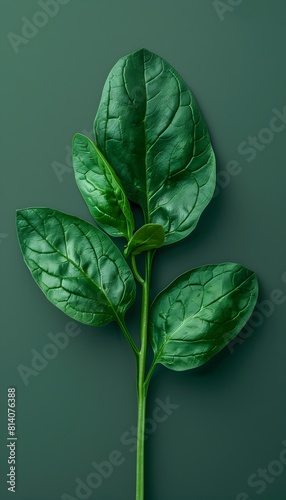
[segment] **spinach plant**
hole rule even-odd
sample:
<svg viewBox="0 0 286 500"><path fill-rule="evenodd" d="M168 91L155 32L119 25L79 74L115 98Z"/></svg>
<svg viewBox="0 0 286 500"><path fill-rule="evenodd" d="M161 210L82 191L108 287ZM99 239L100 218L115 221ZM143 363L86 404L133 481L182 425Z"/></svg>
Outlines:
<svg viewBox="0 0 286 500"><path fill-rule="evenodd" d="M108 76L94 124L95 142L78 133L73 140L73 164L77 185L98 227L78 218L49 208L30 208L17 211L17 228L24 259L36 282L50 301L69 316L82 323L97 327L116 321L134 352L137 369L138 417L136 500L144 500L144 441L146 400L148 388L155 367L159 364L176 371L192 369L204 364L225 347L238 333L251 315L257 299L258 287L254 273L239 264L229 263L208 265L191 270L180 276L158 295L150 306L149 298L152 263L155 252L163 245L175 243L189 235L197 225L200 216L212 197L215 186L215 158L206 125L191 91L173 67L160 57L144 49L120 59ZM125 314L134 302L136 291L135 278L142 288L142 301L140 347L135 343L125 321ZM145 224L136 230L132 211L129 200L141 206ZM153 348L154 358L150 368L146 367L146 355L148 340ZM126 243L123 255L109 236L125 238ZM138 271L138 254L144 254L144 272Z"/></svg>

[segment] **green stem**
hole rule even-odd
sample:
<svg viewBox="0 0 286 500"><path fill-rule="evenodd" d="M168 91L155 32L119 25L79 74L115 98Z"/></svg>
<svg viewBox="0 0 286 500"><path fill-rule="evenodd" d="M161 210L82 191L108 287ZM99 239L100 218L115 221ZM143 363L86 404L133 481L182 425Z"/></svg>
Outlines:
<svg viewBox="0 0 286 500"><path fill-rule="evenodd" d="M147 393L147 388L145 385L145 371L147 347L148 313L149 309L150 280L151 272L151 264L152 258L150 252L146 252L145 261L145 279L143 284L142 297L141 326L141 347L138 360L137 382L138 402L138 415L137 438L137 455L136 478L136 500L144 500L144 448L145 426L146 403Z"/></svg>

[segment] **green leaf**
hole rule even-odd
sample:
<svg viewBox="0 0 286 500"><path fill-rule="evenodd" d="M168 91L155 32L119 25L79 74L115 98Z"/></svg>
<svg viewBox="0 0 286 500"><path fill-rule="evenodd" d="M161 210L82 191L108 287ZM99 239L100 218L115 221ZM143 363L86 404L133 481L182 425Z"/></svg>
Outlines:
<svg viewBox="0 0 286 500"><path fill-rule="evenodd" d="M132 237L127 246L124 252L124 256L128 256L131 252L133 255L137 255L145 251L156 249L160 247L164 244L165 237L164 228L159 224L146 224L139 229Z"/></svg>
<svg viewBox="0 0 286 500"><path fill-rule="evenodd" d="M211 199L215 188L215 159L207 128L194 97L184 81L171 65L160 57L144 49L120 59L109 75L104 88L99 108L95 119L94 130L98 146L120 178L127 196L142 207L145 217L145 223L157 223L163 225L166 235L165 244L173 243L187 236L195 227L201 214Z"/></svg>
<svg viewBox="0 0 286 500"><path fill-rule="evenodd" d="M123 236L129 239L134 229L134 221L129 202L124 192L120 181L110 165L99 150L90 139L81 134L76 134L73 140L73 163L77 185L95 221L108 233L114 237Z"/></svg>
<svg viewBox="0 0 286 500"><path fill-rule="evenodd" d="M19 241L25 261L35 280L48 299L55 305L69 316L87 325L102 326L114 320L122 320L126 311L132 304L135 298L135 283L131 272L123 256L108 236L99 229L88 223L76 217L48 208L29 208L17 211L17 225Z"/></svg>
<svg viewBox="0 0 286 500"><path fill-rule="evenodd" d="M241 330L249 318L256 304L258 292L258 284L254 273L238 264L226 263L218 265L209 265L189 271L178 278L156 298L151 308L150 321L150 334L156 362L162 364L171 369L179 371L198 367L206 362L223 349Z"/></svg>

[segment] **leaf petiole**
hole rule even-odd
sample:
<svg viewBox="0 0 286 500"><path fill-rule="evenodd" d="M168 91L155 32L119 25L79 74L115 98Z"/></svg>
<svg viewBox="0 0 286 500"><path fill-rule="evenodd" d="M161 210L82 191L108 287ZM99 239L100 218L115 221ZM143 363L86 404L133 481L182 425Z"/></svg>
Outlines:
<svg viewBox="0 0 286 500"><path fill-rule="evenodd" d="M141 276L139 272L137 267L135 255L131 254L131 264L132 270L134 274L135 277L139 283L143 286L144 284L144 280Z"/></svg>
<svg viewBox="0 0 286 500"><path fill-rule="evenodd" d="M157 358L154 358L149 370L147 374L144 382L144 386L147 392L149 384L152 376L154 372L155 368L157 364Z"/></svg>
<svg viewBox="0 0 286 500"><path fill-rule="evenodd" d="M137 360L138 360L139 356L139 351L131 336L123 319L117 318L118 325L119 325L125 337L132 349L134 353Z"/></svg>

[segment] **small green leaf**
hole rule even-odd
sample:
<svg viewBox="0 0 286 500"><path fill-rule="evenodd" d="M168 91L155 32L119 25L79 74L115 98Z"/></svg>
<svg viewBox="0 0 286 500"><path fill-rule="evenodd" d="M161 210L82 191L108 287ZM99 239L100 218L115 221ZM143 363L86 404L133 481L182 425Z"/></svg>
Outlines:
<svg viewBox="0 0 286 500"><path fill-rule="evenodd" d="M119 176L127 196L142 207L146 223L162 224L166 233L165 244L169 244L182 239L193 231L203 211L212 198L215 186L215 158L206 124L192 93L181 77L169 63L157 55L143 48L120 59L111 71L106 82L94 124L94 131L97 145Z"/></svg>
<svg viewBox="0 0 286 500"><path fill-rule="evenodd" d="M237 264L228 263L217 265L209 265L189 271L176 279L171 285L158 295L151 308L150 319L150 328L151 342L155 355L155 362L160 363L171 369L179 371L197 367L205 363L224 348L241 330L249 318L256 304L258 292L258 284L254 273Z"/></svg>
<svg viewBox="0 0 286 500"><path fill-rule="evenodd" d="M48 299L61 310L74 319L88 325L102 326L115 320L122 320L127 309L133 304L135 297L135 282L130 269L121 253L108 236L98 228L76 217L48 208L30 208L17 211L17 222L18 236L24 259L35 280Z"/></svg>
<svg viewBox="0 0 286 500"><path fill-rule="evenodd" d="M137 255L145 251L156 249L160 247L164 244L165 237L164 228L159 224L146 224L139 229L132 237L127 246L124 252L124 256L128 256L131 252L133 255Z"/></svg>
<svg viewBox="0 0 286 500"><path fill-rule="evenodd" d="M75 134L73 141L73 163L77 185L95 221L109 234L114 237L123 236L127 239L129 239L134 229L134 221L129 202L124 192L120 181L110 165L99 150L90 139L81 134Z"/></svg>

